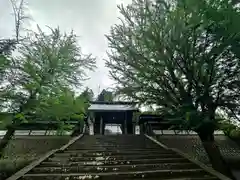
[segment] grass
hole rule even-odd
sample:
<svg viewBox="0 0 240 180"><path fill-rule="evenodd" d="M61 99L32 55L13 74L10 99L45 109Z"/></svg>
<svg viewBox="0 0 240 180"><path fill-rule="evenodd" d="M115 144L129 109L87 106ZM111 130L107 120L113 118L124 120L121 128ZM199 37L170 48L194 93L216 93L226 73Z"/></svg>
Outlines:
<svg viewBox="0 0 240 180"><path fill-rule="evenodd" d="M70 140L70 136L19 136L13 138L10 143L6 149L4 154L4 158L0 160L0 179L5 179L9 176L16 172L34 160L38 158L42 155L53 149L55 149L59 148L65 144Z"/></svg>

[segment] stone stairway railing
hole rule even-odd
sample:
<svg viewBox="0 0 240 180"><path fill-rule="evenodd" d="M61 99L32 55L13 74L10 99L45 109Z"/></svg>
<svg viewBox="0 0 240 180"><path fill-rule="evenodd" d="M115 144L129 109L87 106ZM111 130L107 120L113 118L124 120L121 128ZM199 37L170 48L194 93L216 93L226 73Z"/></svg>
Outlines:
<svg viewBox="0 0 240 180"><path fill-rule="evenodd" d="M63 147L50 153L38 161L29 166L7 179L8 180L51 180L70 180L83 179L88 180L92 179L111 180L143 179L180 180L230 180L225 177L207 170L182 155L155 142L149 137L142 135L130 135L108 136L97 135L95 136L81 136L77 137Z"/></svg>

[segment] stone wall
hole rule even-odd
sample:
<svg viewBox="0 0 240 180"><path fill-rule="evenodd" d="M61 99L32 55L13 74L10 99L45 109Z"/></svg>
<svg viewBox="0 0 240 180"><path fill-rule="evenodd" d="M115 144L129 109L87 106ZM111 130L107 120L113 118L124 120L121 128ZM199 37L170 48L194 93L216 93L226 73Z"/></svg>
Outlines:
<svg viewBox="0 0 240 180"><path fill-rule="evenodd" d="M157 135L157 139L162 143L171 148L176 148L182 151L183 152L188 154L194 158L204 163L205 164L210 166L209 160L205 151L201 143L201 141L197 135L181 135L177 134L179 135ZM238 164L240 161L240 149L238 145L233 141L224 135L215 135L215 140L220 149L221 152L226 161L231 164Z"/></svg>

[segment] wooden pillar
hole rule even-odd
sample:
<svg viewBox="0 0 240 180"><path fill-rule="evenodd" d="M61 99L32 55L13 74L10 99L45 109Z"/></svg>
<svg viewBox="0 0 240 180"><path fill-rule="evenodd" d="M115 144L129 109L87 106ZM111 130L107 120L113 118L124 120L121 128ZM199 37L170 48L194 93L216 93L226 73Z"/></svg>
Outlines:
<svg viewBox="0 0 240 180"><path fill-rule="evenodd" d="M124 133L124 123L120 124L120 128L123 135Z"/></svg>
<svg viewBox="0 0 240 180"><path fill-rule="evenodd" d="M134 125L132 126L133 130L132 131L135 136L136 132L136 123L131 123Z"/></svg>
<svg viewBox="0 0 240 180"><path fill-rule="evenodd" d="M94 131L95 118L95 114L93 112L92 117L93 121L92 122L92 130L93 136L95 134Z"/></svg>
<svg viewBox="0 0 240 180"><path fill-rule="evenodd" d="M104 136L105 132L105 127L106 125L104 121L103 120L102 129L102 133Z"/></svg>
<svg viewBox="0 0 240 180"><path fill-rule="evenodd" d="M90 131L91 121L91 119L90 114L87 119L87 125L86 129L87 127L86 131L87 130L86 132L89 136L91 133L90 134L91 129Z"/></svg>
<svg viewBox="0 0 240 180"><path fill-rule="evenodd" d="M127 129L127 112L125 112L124 126L124 134L128 134Z"/></svg>
<svg viewBox="0 0 240 180"><path fill-rule="evenodd" d="M92 113L90 113L89 118L89 135L93 135L94 133L94 124L93 117Z"/></svg>
<svg viewBox="0 0 240 180"><path fill-rule="evenodd" d="M103 118L101 116L100 121L100 133L102 136L103 132Z"/></svg>
<svg viewBox="0 0 240 180"><path fill-rule="evenodd" d="M145 132L145 128L143 123L141 123L140 125L139 123L140 130L140 134L144 134Z"/></svg>

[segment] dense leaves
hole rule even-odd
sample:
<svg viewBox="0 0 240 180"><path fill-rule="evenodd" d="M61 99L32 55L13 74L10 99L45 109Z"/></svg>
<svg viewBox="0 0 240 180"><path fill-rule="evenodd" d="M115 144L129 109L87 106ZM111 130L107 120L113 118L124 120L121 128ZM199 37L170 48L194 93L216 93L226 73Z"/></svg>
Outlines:
<svg viewBox="0 0 240 180"><path fill-rule="evenodd" d="M170 1L164 0L151 1L145 0L133 0L132 4L126 7L119 7L121 13L123 17L122 23L112 27L111 33L107 36L111 50L107 62L111 75L116 82L118 91L142 103L149 104L155 104L160 112L165 115L167 114L168 119L179 128L193 130L197 132L200 138L212 164L215 169L232 178L232 174L228 167L222 158L219 150L214 143L213 131L218 127L218 121L215 117L216 110L220 109L235 115L239 110L238 103L240 99L239 90L240 61L239 60L239 28L237 25L240 19L239 11L239 7L230 1L226 0L174 0Z"/></svg>
<svg viewBox="0 0 240 180"><path fill-rule="evenodd" d="M15 23L15 39L0 39L0 106L1 118L0 120L1 128L7 128L7 132L0 144L0 158L3 150L11 139L17 127L23 123L33 122L36 120L58 121L61 128L68 119L83 120L84 115L91 97L91 91L88 89L77 98L75 94L73 88L81 88L83 82L86 78L85 70L93 70L95 67L95 58L90 54L83 55L78 44L76 35L72 32L68 33L63 33L57 28L53 29L49 27L49 33L44 33L38 26L38 32L32 32L26 37L19 36L23 20L27 18L24 13L24 0L10 0L12 6ZM17 51L14 56L12 54L13 50Z"/></svg>
<svg viewBox="0 0 240 180"><path fill-rule="evenodd" d="M3 90L2 84L4 84L3 81L6 76L6 69L9 67L10 63L9 58L11 57L12 53L16 48L19 43L22 39L22 37L20 37L20 30L24 20L28 18L29 17L25 16L24 9L25 11L25 4L24 0L10 0L11 5L13 10L13 14L15 23L15 38L1 38L0 41L0 112L2 107L1 98L1 94Z"/></svg>
<svg viewBox="0 0 240 180"><path fill-rule="evenodd" d="M110 35L107 36L111 50L109 53L109 59L106 64L110 69L111 76L117 81L117 88L120 92L129 96L143 103L152 104L156 104L160 112L165 112L176 115L179 119L174 119L179 126L187 127L196 131L200 131L205 124L212 130L214 129L214 115L217 108L221 107L236 111L239 98L239 76L240 66L236 48L239 47L233 44L233 39L238 42L239 33L233 36L233 31L238 32L232 24L236 23L239 16L237 9L232 6L228 1L191 1L184 0L180 1L158 1L154 2L142 0L135 0L132 4L127 7L119 7L123 17L122 24L116 25L112 28ZM227 22L225 12L227 12L230 19L236 21ZM224 29L225 25L231 26L232 30Z"/></svg>
<svg viewBox="0 0 240 180"><path fill-rule="evenodd" d="M73 92L73 88L80 88L83 82L86 78L85 70L92 70L95 66L95 58L92 58L91 55L83 55L79 46L78 45L76 36L73 32L69 33L61 33L59 29L50 29L50 33L46 34L39 29L39 32L32 34L18 45L18 56L8 58L9 64L5 71L5 79L1 82L2 85L0 97L2 108L9 113L13 113L13 117L12 121L8 122L8 130L0 145L0 150L4 149L14 133L17 126L21 124L35 119L46 120L59 120L59 124L63 120L69 120L73 115L76 119L83 120L83 115L86 109L86 105L85 101L82 97L76 98Z"/></svg>
<svg viewBox="0 0 240 180"><path fill-rule="evenodd" d="M105 90L104 88L99 95L98 94L97 101L101 101L112 102L114 97L113 92Z"/></svg>
<svg viewBox="0 0 240 180"><path fill-rule="evenodd" d="M79 86L85 78L84 69L92 69L96 60L89 55L85 56L81 54L80 50L77 44L76 37L73 33L67 34L61 34L59 29L53 29L49 35L46 34L40 31L34 38L29 38L21 47L20 51L21 55L11 60L11 68L9 68L9 72L7 82L9 86L3 97L5 101L11 101L8 108L12 110L12 112L25 112L29 111L34 112L34 108L47 100L59 95L67 87L71 88Z"/></svg>
<svg viewBox="0 0 240 180"><path fill-rule="evenodd" d="M44 97L42 98L47 98L41 100L39 105L37 106L35 115L41 120L55 120L59 121L64 120L69 120L72 118L80 120L82 120L85 112L86 112L87 107L85 106L84 99L80 97L74 97L74 93L70 91L64 91L66 92L61 92L53 96L49 97Z"/></svg>

